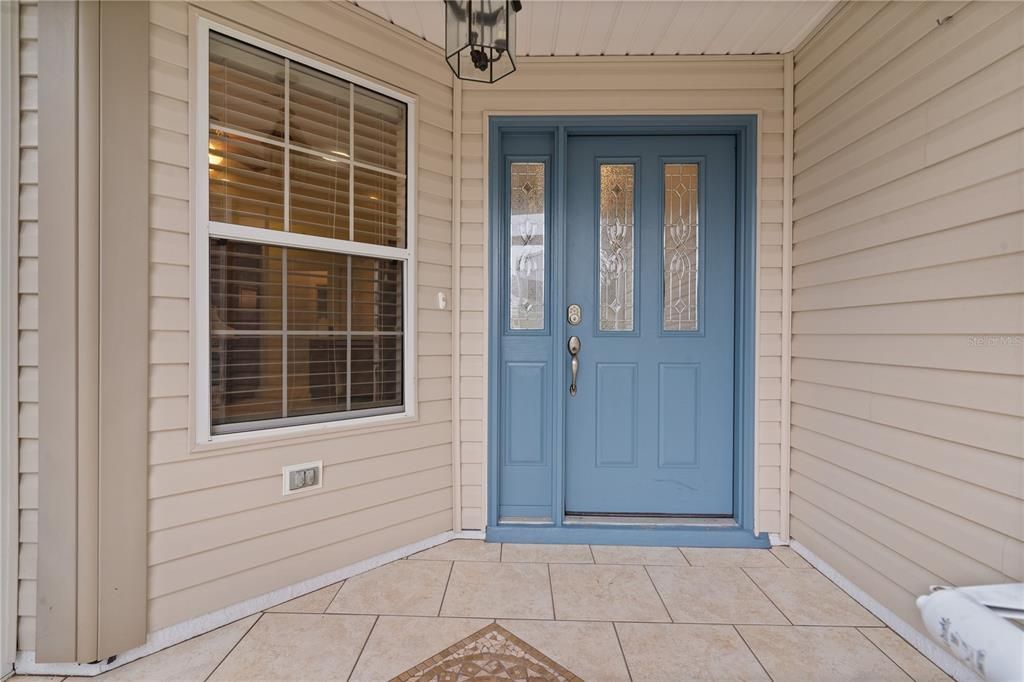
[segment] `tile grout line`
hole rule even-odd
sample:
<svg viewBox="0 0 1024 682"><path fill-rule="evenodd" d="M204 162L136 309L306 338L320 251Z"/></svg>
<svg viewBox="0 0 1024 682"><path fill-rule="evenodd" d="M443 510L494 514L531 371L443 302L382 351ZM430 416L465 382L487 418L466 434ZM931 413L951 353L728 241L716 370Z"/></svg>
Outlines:
<svg viewBox="0 0 1024 682"><path fill-rule="evenodd" d="M443 591L442 595L442 599L440 600L437 612L437 617L441 617L441 612L443 608L444 601L446 597L448 587L449 587L455 563L457 563L453 559L450 563L449 571Z"/></svg>
<svg viewBox="0 0 1024 682"><path fill-rule="evenodd" d="M552 609L552 621L557 621L557 616L555 607L554 598L553 581L551 573L551 563L546 564L549 582L549 595L551 603Z"/></svg>
<svg viewBox="0 0 1024 682"><path fill-rule="evenodd" d="M745 625L763 627L798 628L848 629L870 628L880 630L886 627L821 624L764 623L755 622L735 623L707 620L696 620L668 621L616 619L616 622L624 624L661 624L698 625ZM565 618L558 619L523 616L456 615L438 616L432 615L404 613L379 614L388 617L455 620L464 619L486 619L511 620L535 622L549 622L588 624L613 622L605 618L601 619ZM378 614L354 612L333 612L324 614L308 613L278 614L279 615L296 615L310 617L320 615L331 617L373 616Z"/></svg>
<svg viewBox="0 0 1024 682"><path fill-rule="evenodd" d="M333 585L329 585L316 591L301 595L276 606L266 609L265 613L279 613L301 615L328 615L327 610L333 604L345 581L343 580L337 583L338 587L321 611L299 611L277 610L292 602L320 591L325 590Z"/></svg>
<svg viewBox="0 0 1024 682"><path fill-rule="evenodd" d="M119 666L107 670L94 676L98 678L107 673L127 666L136 662L151 658L162 651L173 649L192 641L226 628L244 619L258 614L262 616L263 613L268 612L273 608L275 608L289 602L283 602L283 603L273 607L268 608L267 611L250 614L229 622L205 632L201 632L174 644L132 660ZM72 682L83 679L90 679L79 676L60 676L56 682ZM26 676L33 677L38 676L35 672ZM241 636L244 637L248 632L252 626ZM296 598L301 598L301 596Z"/></svg>
<svg viewBox="0 0 1024 682"><path fill-rule="evenodd" d="M374 620L373 624L372 624L356 658L353 662L352 667L346 678L346 682L349 681L357 668L360 661L365 651L366 646L375 628L379 621L381 616L377 615Z"/></svg>
<svg viewBox="0 0 1024 682"><path fill-rule="evenodd" d="M591 560L592 563L596 565L598 563L596 560L596 555L594 554L592 545L588 544L587 547L590 554Z"/></svg>
<svg viewBox="0 0 1024 682"><path fill-rule="evenodd" d="M768 551L768 555L771 556L776 563L771 566L771 568L791 568L783 561L770 549Z"/></svg>
<svg viewBox="0 0 1024 682"><path fill-rule="evenodd" d="M342 581L337 592L332 599L328 604L324 611L324 615L328 615L332 614L331 607L338 601L345 586L349 583L350 579L347 579Z"/></svg>
<svg viewBox="0 0 1024 682"><path fill-rule="evenodd" d="M501 563L503 560L503 554L504 544L506 543L498 543L499 545L499 554L498 563Z"/></svg>
<svg viewBox="0 0 1024 682"><path fill-rule="evenodd" d="M775 679L767 669L764 664L759 658L741 632L736 624L732 624L731 626L737 634L740 639L765 673L769 679L773 680Z"/></svg>
<svg viewBox="0 0 1024 682"><path fill-rule="evenodd" d="M681 554L684 560L686 566L693 567L693 565L688 558L684 552L682 547L676 547L677 551Z"/></svg>
<svg viewBox="0 0 1024 682"><path fill-rule="evenodd" d="M625 655L624 650L617 627L617 622L613 621L612 625L620 651L630 682L633 680L628 660Z"/></svg>
<svg viewBox="0 0 1024 682"><path fill-rule="evenodd" d="M739 569L744 576L761 592L773 607L782 615L789 625L794 626L796 625L783 610L767 593L747 571L748 570L740 566Z"/></svg>
<svg viewBox="0 0 1024 682"><path fill-rule="evenodd" d="M762 627L785 627L835 629L857 629L871 626L804 624L750 622L734 623L717 620L683 620L679 621L669 620L635 620L618 618L614 621L624 624L669 624L692 625L750 625ZM391 617L426 619L485 619L490 618L536 622L554 622L554 618L540 617L499 615L500 616L480 615L444 615L440 616L425 614L401 613L388 613L379 615ZM370 616L378 614L354 612L323 613L281 614L279 615L296 615L309 617L320 615L331 617L336 616L348 617L357 616ZM612 622L607 618L559 618L556 622L583 624ZM871 629L884 629L880 627Z"/></svg>
<svg viewBox="0 0 1024 682"><path fill-rule="evenodd" d="M492 564L499 563L498 561L486 559L462 558L436 558L416 558L410 557L405 560L413 562L418 562L435 563L457 561L463 563ZM508 562L511 563L529 563L527 562ZM531 562L535 564L539 562Z"/></svg>
<svg viewBox="0 0 1024 682"><path fill-rule="evenodd" d="M898 662L873 640L861 631L860 627L855 627L854 629L869 642L888 659L911 680L915 679L908 670L904 669ZM944 673L940 668L940 672ZM926 657L925 660L929 660Z"/></svg>
<svg viewBox="0 0 1024 682"><path fill-rule="evenodd" d="M769 550L785 567L792 569L799 569L814 568L797 554L790 548L786 547L785 548L781 547L774 547ZM775 551L778 549L787 549L799 559L803 563L798 565L791 565L784 560L779 552Z"/></svg>
<svg viewBox="0 0 1024 682"><path fill-rule="evenodd" d="M631 621L627 619L616 619L615 623L626 625L679 625L756 626L760 628L818 628L836 630L845 630L867 628L873 630L883 630L887 627L836 625L793 625L789 623L725 623L721 621ZM421 613L381 613L380 615L405 619L431 619L445 621L480 620L493 619L508 621L528 621L532 623L555 623L553 619L520 615L433 615ZM275 613L271 615L300 615L306 617L318 615L350 617L354 615L377 615L377 613L362 613L355 611L339 611L330 613ZM557 623L576 623L584 625L590 623L612 623L607 619L558 619Z"/></svg>
<svg viewBox="0 0 1024 682"><path fill-rule="evenodd" d="M617 565L642 565L637 563L625 564L601 563L590 561L567 561L563 560L547 561L540 561L532 560L530 561L504 561L500 562L513 565L534 564L564 565L571 566L591 566L598 565L602 566ZM491 562L479 561L476 563L498 563L496 562Z"/></svg>
<svg viewBox="0 0 1024 682"><path fill-rule="evenodd" d="M265 614L265 612L260 612L258 617L252 624L225 654L217 664L204 679L204 682L206 682L211 679L216 672L238 646L251 632Z"/></svg>
<svg viewBox="0 0 1024 682"><path fill-rule="evenodd" d="M636 562L616 562L613 561L609 562L601 562L594 565L600 566L644 566L667 567L687 568L692 567L687 564L667 563L658 564L660 563L647 564ZM579 565L587 565L585 564L576 564Z"/></svg>
<svg viewBox="0 0 1024 682"><path fill-rule="evenodd" d="M657 594L670 623L675 623L674 618L658 588L656 583L653 579L646 564L641 564L652 586Z"/></svg>
<svg viewBox="0 0 1024 682"><path fill-rule="evenodd" d="M822 577L844 597L862 611L868 614L875 622L858 624L846 623L821 623L813 624L807 623L795 624L788 616L747 572L748 568L740 568L750 578L772 603L793 625L827 627L848 627L859 628L863 627L878 628L887 628L888 626L856 600L843 588L823 573L813 566L802 568L792 568L785 565L783 571L792 572L811 572ZM747 567L756 569L768 567Z"/></svg>
<svg viewBox="0 0 1024 682"><path fill-rule="evenodd" d="M823 573L814 566L810 566L809 569L826 579L829 583L858 608L869 615L875 622L872 624L863 624L850 626L857 628L861 627L888 628L887 624L869 610L842 587L828 576ZM791 569L794 570L807 570L805 569Z"/></svg>
<svg viewBox="0 0 1024 682"><path fill-rule="evenodd" d="M339 582L337 590L334 593L331 598L327 603L324 608L319 614L324 615L328 612L327 611L337 598L342 588L347 581L343 580Z"/></svg>

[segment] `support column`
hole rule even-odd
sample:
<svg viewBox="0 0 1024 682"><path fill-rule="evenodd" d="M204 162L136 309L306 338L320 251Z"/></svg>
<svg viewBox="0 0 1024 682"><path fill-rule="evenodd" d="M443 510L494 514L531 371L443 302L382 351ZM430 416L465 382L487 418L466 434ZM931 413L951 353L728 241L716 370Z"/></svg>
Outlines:
<svg viewBox="0 0 1024 682"><path fill-rule="evenodd" d="M99 389L98 628L98 651L104 657L145 643L147 628L149 289L149 2L102 2L100 17L100 150Z"/></svg>
<svg viewBox="0 0 1024 682"><path fill-rule="evenodd" d="M144 2L40 2L39 144L39 286L40 388L39 539L36 662L92 662L143 644L146 639L147 561L148 383L148 97L149 5Z"/></svg>
<svg viewBox="0 0 1024 682"><path fill-rule="evenodd" d="M78 338L77 131L78 4L45 1L39 5L39 361L39 530L36 638L36 661L64 662L77 660L78 537Z"/></svg>

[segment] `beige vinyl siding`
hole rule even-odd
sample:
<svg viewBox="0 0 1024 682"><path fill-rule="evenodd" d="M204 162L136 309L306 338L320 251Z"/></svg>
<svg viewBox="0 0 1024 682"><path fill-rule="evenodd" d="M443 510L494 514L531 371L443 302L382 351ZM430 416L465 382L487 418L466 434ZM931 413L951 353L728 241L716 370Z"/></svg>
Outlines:
<svg viewBox="0 0 1024 682"><path fill-rule="evenodd" d="M190 444L191 285L189 99L189 4L164 1L151 6L151 68L151 290L149 630L156 630L452 529L451 478L451 312L436 309L436 292L451 293L451 77L438 49L414 40L348 3L210 3L204 7L244 31L264 36L412 94L417 100L418 358L418 419L406 425L196 451ZM324 489L283 499L281 492L281 466L323 459Z"/></svg>
<svg viewBox="0 0 1024 682"><path fill-rule="evenodd" d="M934 584L976 584L1024 580L1024 149L1024 6L1017 3L893 3L850 3L796 55L792 409L792 536L908 623L922 627L913 599ZM953 19L938 27L936 20L952 14Z"/></svg>
<svg viewBox="0 0 1024 682"><path fill-rule="evenodd" d="M19 506L18 631L17 646L20 651L34 649L35 632L37 532L38 514L38 261L38 135L37 97L38 89L38 16L36 3L22 2L20 6L20 161L18 267L18 378Z"/></svg>
<svg viewBox="0 0 1024 682"><path fill-rule="evenodd" d="M467 530L484 527L486 376L486 244L484 167L487 163L485 145L485 112L497 114L625 114L760 113L759 298L760 309L756 330L759 345L757 474L758 530L780 532L781 353L782 307L783 96L784 78L782 58L565 57L561 58L522 58L516 74L493 85L465 84L462 91L461 312L461 380L462 524Z"/></svg>

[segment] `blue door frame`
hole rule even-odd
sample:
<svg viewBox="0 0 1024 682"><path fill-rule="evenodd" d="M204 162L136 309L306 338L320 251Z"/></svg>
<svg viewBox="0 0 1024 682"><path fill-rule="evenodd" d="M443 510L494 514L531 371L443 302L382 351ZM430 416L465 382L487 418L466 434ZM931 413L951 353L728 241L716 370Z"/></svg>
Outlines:
<svg viewBox="0 0 1024 682"><path fill-rule="evenodd" d="M700 115L696 116L506 116L489 118L489 270L491 279L488 320L488 500L486 536L488 541L511 542L768 547L767 534L754 535L754 454L756 239L757 117L753 115ZM508 134L549 136L554 142L548 173L546 251L546 318L551 321L546 330L556 358L564 355L565 270L566 220L565 209L567 149L569 136L582 134L637 135L728 135L736 137L737 194L735 320L734 498L733 525L680 526L583 523L578 520L565 524L565 429L560 380L554 382L550 413L554 443L550 477L550 518L539 522L499 522L502 420L506 415L502 407L502 347L508 264L504 245L507 204L501 184L506 175L506 165L517 156L502 150L502 140Z"/></svg>

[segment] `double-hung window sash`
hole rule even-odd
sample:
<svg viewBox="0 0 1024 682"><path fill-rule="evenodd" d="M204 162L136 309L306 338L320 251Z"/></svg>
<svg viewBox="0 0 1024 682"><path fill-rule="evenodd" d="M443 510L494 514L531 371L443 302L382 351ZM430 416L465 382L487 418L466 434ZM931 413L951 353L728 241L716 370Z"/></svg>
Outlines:
<svg viewBox="0 0 1024 682"><path fill-rule="evenodd" d="M209 419L211 435L404 411L405 303L408 287L407 210L407 104L338 77L212 30L209 34L208 103L208 153Z"/></svg>

